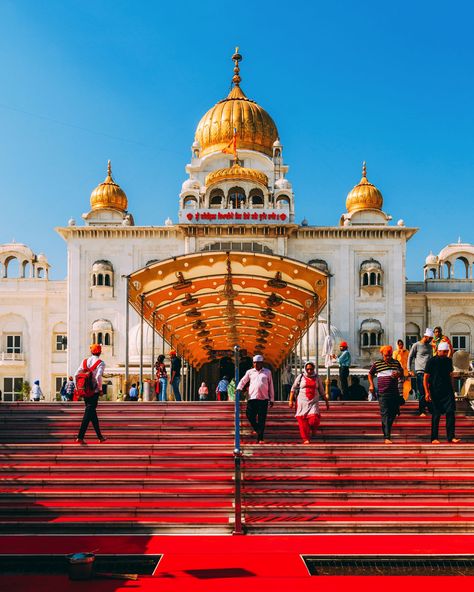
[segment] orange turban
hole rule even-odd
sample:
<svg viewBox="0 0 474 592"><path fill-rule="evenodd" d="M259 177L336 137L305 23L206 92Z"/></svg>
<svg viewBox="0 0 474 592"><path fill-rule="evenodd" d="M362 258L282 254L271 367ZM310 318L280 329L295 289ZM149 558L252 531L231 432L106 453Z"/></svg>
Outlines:
<svg viewBox="0 0 474 592"><path fill-rule="evenodd" d="M393 350L392 346L388 345L387 345L380 347L380 352L382 355L383 356L388 355L392 355L393 354Z"/></svg>
<svg viewBox="0 0 474 592"><path fill-rule="evenodd" d="M176 356L176 352L177 354L176 350L170 350L169 352L169 356Z"/></svg>
<svg viewBox="0 0 474 592"><path fill-rule="evenodd" d="M94 355L99 355L101 354L102 348L100 344L91 344L90 346L90 350L93 356Z"/></svg>

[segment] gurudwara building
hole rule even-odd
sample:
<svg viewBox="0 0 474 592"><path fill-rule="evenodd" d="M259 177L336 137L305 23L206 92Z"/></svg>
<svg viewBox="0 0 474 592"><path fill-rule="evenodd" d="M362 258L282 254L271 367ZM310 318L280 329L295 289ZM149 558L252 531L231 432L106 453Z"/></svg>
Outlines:
<svg viewBox="0 0 474 592"><path fill-rule="evenodd" d="M55 399L64 377L75 372L91 342L102 342L110 391L115 396L123 386L125 375L138 375L138 367L145 365L145 375L150 375L153 354L175 346L192 369L203 373L238 340L246 342L248 354L262 350L276 371L293 355L293 359L317 356L323 365L324 344L335 347L339 338L348 342L355 367L366 368L382 343L395 343L400 337L410 343L418 339L426 326L441 324L456 348L474 351L474 245L458 242L427 258L422 282L406 282L405 272L407 242L418 231L401 220L394 223L384 209L382 192L369 180L365 162L360 180L349 192L331 226L313 226L295 221L295 197L277 126L267 111L244 93L241 85L240 54L235 53L231 93L208 110L199 121L177 204L177 222L150 220L152 225L139 225L133 218L133 199L116 182L109 162L106 178L91 193L89 210L78 223L72 217L66 226L55 229L65 240L68 265L67 281L50 280L46 256L34 254L27 246L15 243L0 246L0 332L1 336L0 385L5 402L20 397L23 382L39 379L47 399ZM142 306L149 306L160 327L155 339L148 314L144 325L133 297L141 282L133 274L142 269L158 282L162 262L170 260L177 288L184 287L172 309L160 300L165 315L143 293ZM310 267L329 283L331 341L326 341L328 304L318 310L317 324L293 304L290 278ZM214 294L221 293L225 306L217 316L226 319L221 337L204 327L217 327L197 289L197 281L186 278L198 256L207 257L204 272L212 292L212 263L221 254L227 254L224 283L214 282ZM240 296L230 282L230 268L244 265L248 255L260 254L261 263L239 283ZM239 329L239 309L247 298L250 304ZM173 324L167 317L182 309L188 311ZM246 292L249 278L255 278L255 290ZM185 335L183 318L193 324ZM199 343L188 336L195 330L200 337ZM257 317L259 327L253 328L252 309ZM205 360L197 350L209 354Z"/></svg>

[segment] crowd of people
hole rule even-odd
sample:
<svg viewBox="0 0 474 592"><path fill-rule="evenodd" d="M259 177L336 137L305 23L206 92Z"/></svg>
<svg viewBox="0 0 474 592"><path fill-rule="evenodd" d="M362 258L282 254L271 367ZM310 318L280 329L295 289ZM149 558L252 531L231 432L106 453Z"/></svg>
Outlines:
<svg viewBox="0 0 474 592"><path fill-rule="evenodd" d="M333 356L339 367L339 381L332 379L326 390L314 362L308 360L298 375L294 376L288 366L281 373L282 388L290 408L295 408L295 414L303 444L308 445L321 422L320 403L324 402L329 412L331 401L378 401L379 405L384 443L392 444L392 426L400 412L401 407L416 388L418 400L418 416L423 417L431 413L431 444L439 444L439 425L441 416L446 415L446 433L448 442L457 443L461 440L455 436L455 398L453 386L453 347L448 337L443 335L441 327L426 329L421 339L406 350L402 340L398 340L395 351L389 344L380 348L381 357L373 362L368 372L369 391L361 385L359 375L350 376L351 356L346 342L340 343L338 356ZM253 365L236 384L234 379L225 375L218 381L214 398L219 401L234 401L237 393L241 399L246 394L246 416L254 431L257 443L264 443L265 426L268 409L274 405L275 393L271 371L264 367L264 358L260 353L253 357ZM101 432L96 410L102 388L102 379L105 367L99 343L90 346L91 355L83 360L74 377L70 375L61 388L61 400L66 401L83 399L85 404L84 414L76 441L82 445L88 427L91 422L100 443L106 440ZM173 400L180 401L181 360L175 350L170 350L170 377L163 354L159 356L155 365L156 377L155 395L157 401L169 401L168 383ZM43 395L38 379L31 390L31 401L39 401ZM203 381L198 390L199 401L211 399L208 386ZM132 383L127 396L130 401L138 401L140 393L137 383Z"/></svg>

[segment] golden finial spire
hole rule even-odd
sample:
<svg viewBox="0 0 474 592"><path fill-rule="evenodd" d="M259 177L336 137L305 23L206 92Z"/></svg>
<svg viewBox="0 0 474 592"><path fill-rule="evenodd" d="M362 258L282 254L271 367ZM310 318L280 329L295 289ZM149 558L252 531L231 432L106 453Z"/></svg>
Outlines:
<svg viewBox="0 0 474 592"><path fill-rule="evenodd" d="M238 87L241 81L240 72L239 62L242 60L242 56L239 52L239 47L235 47L235 53L233 54L232 59L234 62L234 75L232 79L233 84Z"/></svg>
<svg viewBox="0 0 474 592"><path fill-rule="evenodd" d="M107 176L111 178L112 180L112 172L111 161L109 158L107 166Z"/></svg>
<svg viewBox="0 0 474 592"><path fill-rule="evenodd" d="M363 161L362 168L362 176L363 178L367 178L367 170L366 161Z"/></svg>

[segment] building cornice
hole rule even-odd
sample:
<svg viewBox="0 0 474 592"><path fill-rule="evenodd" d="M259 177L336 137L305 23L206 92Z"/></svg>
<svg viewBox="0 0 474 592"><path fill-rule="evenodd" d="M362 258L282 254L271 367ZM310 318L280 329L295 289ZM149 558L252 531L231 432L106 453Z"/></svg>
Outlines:
<svg viewBox="0 0 474 592"><path fill-rule="evenodd" d="M354 226L306 226L304 227L298 226L296 232L295 231L292 238L333 239L371 239L402 238L408 241L419 229L414 227L396 226L352 225Z"/></svg>
<svg viewBox="0 0 474 592"><path fill-rule="evenodd" d="M91 225L89 226L78 226L56 227L56 232L66 240L77 238L79 239L102 238L147 238L167 238L182 237L183 234L178 225L168 226L123 226L119 225L115 226L109 225L105 226Z"/></svg>
<svg viewBox="0 0 474 592"><path fill-rule="evenodd" d="M231 224L233 225L217 224L202 225L182 224L170 226L118 226L103 225L55 227L56 232L66 240L74 239L109 238L160 238L226 236L236 236L289 237L299 239L382 239L392 238L409 240L419 229L400 226L373 226L369 225L345 226L302 226L295 224L243 225Z"/></svg>

